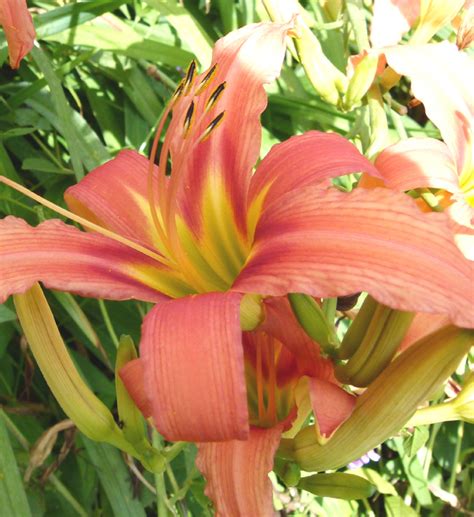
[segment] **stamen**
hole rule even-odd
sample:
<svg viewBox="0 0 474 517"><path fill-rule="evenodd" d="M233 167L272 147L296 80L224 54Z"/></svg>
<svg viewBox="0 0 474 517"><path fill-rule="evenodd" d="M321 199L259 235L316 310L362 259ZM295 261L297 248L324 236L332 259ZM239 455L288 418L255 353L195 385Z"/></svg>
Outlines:
<svg viewBox="0 0 474 517"><path fill-rule="evenodd" d="M267 417L268 421L273 425L277 423L276 400L276 376L275 353L275 346L273 340L270 338L268 342L269 350L269 368L268 391L268 396Z"/></svg>
<svg viewBox="0 0 474 517"><path fill-rule="evenodd" d="M195 94L196 96L201 94L211 83L211 82L215 75L217 68L217 64L214 64L209 70L201 81L199 86Z"/></svg>
<svg viewBox="0 0 474 517"><path fill-rule="evenodd" d="M202 142L206 140L210 135L221 123L224 117L226 111L222 111L218 116L214 118L205 130L201 136L199 142Z"/></svg>
<svg viewBox="0 0 474 517"><path fill-rule="evenodd" d="M208 111L213 107L225 89L226 87L226 83L225 81L219 85L213 92L210 96L206 103L205 110Z"/></svg>
<svg viewBox="0 0 474 517"><path fill-rule="evenodd" d="M263 381L262 358L262 344L257 341L256 346L256 377L257 389L258 411L258 417L260 422L264 417L265 411L264 407L263 390Z"/></svg>
<svg viewBox="0 0 474 517"><path fill-rule="evenodd" d="M187 111L185 116L183 125L184 129L184 133L183 137L186 138L190 130L194 115L194 102L192 101Z"/></svg>
<svg viewBox="0 0 474 517"><path fill-rule="evenodd" d="M182 95L184 88L184 80L182 80L179 84L172 96L170 102L172 106L176 100Z"/></svg>
<svg viewBox="0 0 474 517"><path fill-rule="evenodd" d="M118 234L83 218L45 199L19 184L1 175L0 176L0 183L3 183L42 205L67 218L82 225L87 228L103 235L111 239L137 251L165 265L169 265L169 261L163 256L159 255L145 247Z"/></svg>
<svg viewBox="0 0 474 517"><path fill-rule="evenodd" d="M184 95L187 96L192 86L194 80L197 67L196 61L193 59L190 64L187 71L184 81Z"/></svg>

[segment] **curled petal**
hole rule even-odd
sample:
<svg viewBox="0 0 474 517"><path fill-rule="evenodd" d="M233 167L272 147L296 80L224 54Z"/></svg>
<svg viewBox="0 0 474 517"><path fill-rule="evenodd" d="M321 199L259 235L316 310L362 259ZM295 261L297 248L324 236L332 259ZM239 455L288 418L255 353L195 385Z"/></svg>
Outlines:
<svg viewBox="0 0 474 517"><path fill-rule="evenodd" d="M58 220L49 220L36 227L32 227L22 220L11 216L0 221L0 304L11 294L25 292L37 281L41 281L46 287L98 298L121 300L134 298L154 302L167 298L154 288L161 277L166 284L166 272L162 265L138 252L101 235L83 232Z"/></svg>
<svg viewBox="0 0 474 517"><path fill-rule="evenodd" d="M370 40L373 47L382 47L397 44L405 33L407 33L418 18L420 13L420 0L374 0L373 9L373 15L370 36Z"/></svg>
<svg viewBox="0 0 474 517"><path fill-rule="evenodd" d="M456 46L447 42L438 44L401 46L384 50L388 64L399 74L407 75L411 80L412 89L416 98L423 102L428 117L439 129L456 162L459 175L472 159L474 108L474 98L471 87L474 82L474 62L470 56L458 50Z"/></svg>
<svg viewBox="0 0 474 517"><path fill-rule="evenodd" d="M167 439L191 441L216 441L247 438L249 429L243 359L242 338L240 327L240 301L242 296L237 293L210 293L205 295L190 296L156 305L145 318L140 349L144 367L144 378L153 406L153 416L156 427Z"/></svg>
<svg viewBox="0 0 474 517"><path fill-rule="evenodd" d="M2 0L0 3L0 25L3 27L8 44L9 50L10 66L14 69L19 68L20 60L32 49L34 41L36 35L31 15L28 10L26 0Z"/></svg>
<svg viewBox="0 0 474 517"><path fill-rule="evenodd" d="M92 171L82 180L78 184L71 187L65 192L65 199L68 205L73 212L104 227L153 249L160 249L160 245L150 212L148 201L147 180L149 162L145 157L134 151L126 150L120 152L116 157Z"/></svg>
<svg viewBox="0 0 474 517"><path fill-rule="evenodd" d="M350 416L356 403L356 397L350 394L335 384L322 379L312 378L309 381L311 402L316 419L316 423L319 433L322 438L329 438L334 431Z"/></svg>
<svg viewBox="0 0 474 517"><path fill-rule="evenodd" d="M222 443L204 443L198 444L197 466L207 480L206 494L214 503L217 517L230 516L247 516L272 517L274 513L272 501L272 486L268 476L273 467L273 458L279 443L282 431L282 425L267 429L251 428L248 440L243 441L233 440Z"/></svg>
<svg viewBox="0 0 474 517"><path fill-rule="evenodd" d="M350 193L317 189L313 187L292 193L267 209L257 225L255 241L248 261L232 287L239 292L257 292L276 296L289 292L302 292L320 297L333 297L366 291L383 304L401 310L416 312L445 313L459 326L474 327L474 315L465 310L473 301L472 281L473 267L462 255L454 243L446 214L423 214L408 196L383 189L357 189Z"/></svg>
<svg viewBox="0 0 474 517"><path fill-rule="evenodd" d="M459 192L459 181L453 156L445 144L437 140L429 138L410 138L401 141L384 149L377 158L375 164L381 175L386 185L390 188L401 191L425 187L442 188L452 193Z"/></svg>
<svg viewBox="0 0 474 517"><path fill-rule="evenodd" d="M135 404L146 418L150 417L152 414L152 403L150 399L149 393L145 386L144 375L144 367L142 359L135 359L125 364L120 370L119 375Z"/></svg>
<svg viewBox="0 0 474 517"><path fill-rule="evenodd" d="M336 382L333 371L332 362L328 359L321 358L319 345L309 338L297 321L293 313L286 297L271 297L264 300L265 315L265 319L259 330L265 331L273 337L277 339L297 358L300 375L306 375Z"/></svg>
<svg viewBox="0 0 474 517"><path fill-rule="evenodd" d="M340 135L313 131L309 131L302 135L295 136L282 143L275 145L259 165L251 181L249 200L250 205L259 199L265 208L288 192L302 187L319 185L326 180L332 178L354 172L366 172L378 178L379 172L357 149L354 145Z"/></svg>

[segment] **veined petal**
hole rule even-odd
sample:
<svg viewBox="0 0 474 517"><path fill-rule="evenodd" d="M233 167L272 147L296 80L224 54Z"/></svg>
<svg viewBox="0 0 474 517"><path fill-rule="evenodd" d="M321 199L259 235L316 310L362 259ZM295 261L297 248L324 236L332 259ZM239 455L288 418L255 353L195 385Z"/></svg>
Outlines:
<svg viewBox="0 0 474 517"><path fill-rule="evenodd" d="M219 197L226 196L225 202L230 203L239 231L244 234L246 198L251 172L259 156L261 139L260 115L267 105L267 97L262 84L272 82L279 74L285 51L285 36L293 24L260 23L249 25L231 33L218 41L214 49L211 67L216 66L212 79L206 80L207 71L194 80L190 94L180 99L173 111L173 118L167 133L171 141L172 170L169 193L169 202L184 216L186 224L198 234L202 225L202 206L210 192ZM207 128L213 127L213 120L217 125L207 136ZM223 202L215 199L214 203L217 207ZM213 189L216 183L224 188ZM192 184L192 197L188 190ZM217 119L224 112L223 119Z"/></svg>
<svg viewBox="0 0 474 517"><path fill-rule="evenodd" d="M350 173L363 171L368 173L372 176L379 177L379 171L357 149L354 145L340 135L314 131L310 131L302 135L295 136L282 143L275 145L259 165L251 181L249 196L249 204L250 216L254 227L260 211L290 191L310 185L319 185L325 180Z"/></svg>
<svg viewBox="0 0 474 517"><path fill-rule="evenodd" d="M445 144L441 141L430 138L410 138L401 141L384 149L377 158L375 164L387 186L395 190L404 191L417 188L431 187L444 189L452 193L459 192L459 180L453 156Z"/></svg>
<svg viewBox="0 0 474 517"><path fill-rule="evenodd" d="M322 438L328 438L351 414L356 402L356 397L350 394L335 384L318 378L310 378L309 385L311 402L316 419L316 425Z"/></svg>
<svg viewBox="0 0 474 517"><path fill-rule="evenodd" d="M46 287L75 293L86 296L118 300L134 298L154 302L167 298L157 288L167 291L169 281L167 271L161 264L127 247L101 235L83 232L58 220L49 220L36 227L31 227L23 220L10 216L0 220L0 304L12 293L23 293L37 281L41 281ZM154 274L148 277L142 274L143 269Z"/></svg>
<svg viewBox="0 0 474 517"><path fill-rule="evenodd" d="M408 32L420 15L420 0L374 0L372 23L370 33L370 40L373 47L381 47L398 44L404 34Z"/></svg>
<svg viewBox="0 0 474 517"><path fill-rule="evenodd" d="M409 196L384 189L357 189L349 194L310 187L292 193L267 209L258 223L253 248L246 265L232 287L238 292L256 292L277 296L289 292L301 292L321 297L335 297L365 290L381 303L397 309L416 312L447 313L458 326L474 327L474 315L465 307L471 307L473 300L472 283L473 265L466 260L454 244L446 214L422 214Z"/></svg>
<svg viewBox="0 0 474 517"><path fill-rule="evenodd" d="M129 394L139 409L146 418L150 417L153 413L152 408L152 403L150 399L149 394L145 386L144 375L144 370L145 370L142 359L135 359L130 361L121 368L119 374Z"/></svg>
<svg viewBox="0 0 474 517"><path fill-rule="evenodd" d="M459 175L467 165L472 166L472 153L474 126L474 98L471 87L474 82L474 60L466 54L458 50L456 46L447 42L437 44L401 46L384 50L389 65L399 74L407 75L411 80L412 90L416 98L423 102L428 117L440 130L444 140L455 158Z"/></svg>
<svg viewBox="0 0 474 517"><path fill-rule="evenodd" d="M3 27L8 44L9 52L10 66L14 69L18 68L21 60L32 48L36 34L33 24L32 18L28 10L26 0L3 0L0 3L0 25Z"/></svg>
<svg viewBox="0 0 474 517"><path fill-rule="evenodd" d="M87 174L78 184L68 188L65 194L65 199L71 211L102 226L152 249L162 250L162 245L157 233L152 219L148 200L147 181L149 163L147 158L131 150L120 151L116 157ZM155 177L158 170L155 166Z"/></svg>
<svg viewBox="0 0 474 517"><path fill-rule="evenodd" d="M242 297L239 293L210 293L202 295L190 296L156 305L145 318L140 349L144 367L145 381L153 406L153 416L156 427L167 439L191 441L216 441L247 438L249 426L245 383L242 338L240 327L240 301Z"/></svg>
<svg viewBox="0 0 474 517"><path fill-rule="evenodd" d="M207 480L206 495L215 503L216 517L239 516L273 517L274 513L272 501L272 486L268 476L273 467L274 456L280 441L282 430L282 425L267 429L251 428L248 441L233 440L222 443L204 443L198 444L197 466Z"/></svg>

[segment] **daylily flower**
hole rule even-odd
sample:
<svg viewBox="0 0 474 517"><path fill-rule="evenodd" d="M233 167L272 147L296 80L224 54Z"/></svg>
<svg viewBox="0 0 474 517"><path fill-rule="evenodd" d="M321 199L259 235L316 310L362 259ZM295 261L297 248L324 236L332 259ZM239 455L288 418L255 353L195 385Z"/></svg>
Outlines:
<svg viewBox="0 0 474 517"><path fill-rule="evenodd" d="M26 0L2 0L0 3L0 24L3 28L8 43L10 64L13 69L18 68L21 60L32 48L36 34L33 24L32 18L27 8Z"/></svg>
<svg viewBox="0 0 474 517"><path fill-rule="evenodd" d="M157 166L153 166L156 144L150 161L130 150L88 174L80 183L67 190L65 198L73 213L54 207L92 232L85 232L54 219L33 227L12 216L0 221L0 301L14 293L22 293L39 280L47 287L84 295L118 300L133 298L159 303L145 316L139 359L132 362L127 385L142 409L166 439L200 442L199 465L210 482L209 491L221 513L236 501L233 489L261 498L251 503L264 515L269 512L267 476L281 434L295 409L296 381L307 375L321 437L328 437L350 411L341 403L333 404L333 395L352 400L332 379L318 370L321 359L314 343L295 338L286 308L272 311L272 299L295 291L321 298L343 296L366 290L378 301L395 309L446 314L459 326L474 327L474 316L463 309L472 302L471 266L455 246L445 214L423 214L408 196L386 189L362 190L346 193L327 186L330 178L361 170L379 178L378 170L342 136L311 131L275 146L252 173L260 151L261 128L259 118L267 102L262 85L277 77L284 57L286 36L293 23L250 25L226 36L215 45L211 67L199 76L192 62L159 127L158 135L172 112ZM45 204L52 205L4 177L0 180ZM255 325L248 325L247 306L254 304ZM263 315L262 327L253 329ZM259 296L270 298L259 305ZM165 175L170 160L171 176Z"/></svg>
<svg viewBox="0 0 474 517"><path fill-rule="evenodd" d="M427 43L436 33L440 29L452 20L463 7L465 0L452 0L448 1L442 0L374 0L372 24L370 34L370 39L372 46L378 48L387 46L396 45L409 30L416 25L416 29L410 39L411 44Z"/></svg>
<svg viewBox="0 0 474 517"><path fill-rule="evenodd" d="M441 196L440 205L444 205L454 221L465 228L456 228L460 245L467 256L474 257L474 241L472 234L474 211L474 99L470 87L474 80L474 61L466 54L458 50L455 45L447 43L408 47L396 47L385 50L387 61L394 70L410 78L413 92L416 98L423 102L428 117L439 129L445 143L432 138L409 138L387 148L377 157L376 166L381 173L385 184L390 188L402 191L420 188L431 188L440 189L445 194Z"/></svg>

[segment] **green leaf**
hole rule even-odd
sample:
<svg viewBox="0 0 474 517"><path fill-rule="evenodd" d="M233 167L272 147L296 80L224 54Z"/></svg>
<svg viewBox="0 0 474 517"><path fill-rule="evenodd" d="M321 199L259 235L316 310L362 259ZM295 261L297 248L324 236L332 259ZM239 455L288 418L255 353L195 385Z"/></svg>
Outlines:
<svg viewBox="0 0 474 517"><path fill-rule="evenodd" d="M22 170L32 170L42 172L58 174L67 175L74 174L70 169L64 169L60 168L55 164L48 160L43 158L28 158L23 161L22 166Z"/></svg>
<svg viewBox="0 0 474 517"><path fill-rule="evenodd" d="M118 450L109 445L92 441L84 436L81 437L90 460L96 468L100 482L106 494L114 513L114 517L145 517L145 512L139 500L135 499L132 488L132 482L128 471Z"/></svg>
<svg viewBox="0 0 474 517"><path fill-rule="evenodd" d="M110 51L136 59L145 59L154 62L161 62L173 66L186 66L193 57L192 53L173 45L142 36L135 28L119 18L109 14L106 22L102 20L93 24L89 23L68 31L48 37L48 40L57 41L64 44L77 45Z"/></svg>
<svg viewBox="0 0 474 517"><path fill-rule="evenodd" d="M359 476L367 480L374 485L379 493L393 495L397 495L397 492L394 487L392 483L383 478L377 471L372 469L363 467L364 468L355 469L351 470L352 474Z"/></svg>
<svg viewBox="0 0 474 517"><path fill-rule="evenodd" d="M13 321L17 320L16 313L4 305L0 305L0 323L4 323L6 322Z"/></svg>
<svg viewBox="0 0 474 517"><path fill-rule="evenodd" d="M403 440L403 449L408 457L414 456L419 449L425 445L429 438L430 434L427 426L420 426L415 428L413 433L412 433Z"/></svg>
<svg viewBox="0 0 474 517"><path fill-rule="evenodd" d="M428 488L428 481L426 477L421 464L416 456L409 458L405 453L403 446L403 438L397 437L393 439L393 441L399 454L404 470L414 494L420 504L424 506L431 505L433 502L431 494Z"/></svg>
<svg viewBox="0 0 474 517"><path fill-rule="evenodd" d="M0 510L1 514L10 517L30 517L31 513L16 461L10 441L6 427L3 410L0 409Z"/></svg>
<svg viewBox="0 0 474 517"><path fill-rule="evenodd" d="M76 133L75 128L71 120L71 114L72 110L65 96L61 83L52 66L49 59L41 49L33 48L31 53L36 63L43 74L49 86L55 110L61 122L62 133L68 144L68 148L71 158L72 167L74 171L77 180L80 180L84 174L84 170L82 161L77 150L76 141L79 137Z"/></svg>
<svg viewBox="0 0 474 517"><path fill-rule="evenodd" d="M322 497L330 497L348 500L353 499L364 499L370 497L376 488L368 481L362 477L351 474L337 472L328 474L317 474L302 478L297 487Z"/></svg>
<svg viewBox="0 0 474 517"><path fill-rule="evenodd" d="M34 22L37 34L37 38L40 39L62 32L67 29L76 27L99 16L104 13L116 9L126 2L126 0L112 0L108 1L100 0L72 3L46 12L39 15L34 18Z"/></svg>
<svg viewBox="0 0 474 517"><path fill-rule="evenodd" d="M401 497L397 496L387 496L385 499L385 509L388 517L418 517L419 514L412 508L406 505Z"/></svg>
<svg viewBox="0 0 474 517"><path fill-rule="evenodd" d="M197 20L190 15L186 8L179 4L174 0L147 0L146 2L156 8L160 13L164 15L180 36L187 44L188 49L192 51L199 61L201 65L207 65L210 63L212 51L212 42Z"/></svg>

